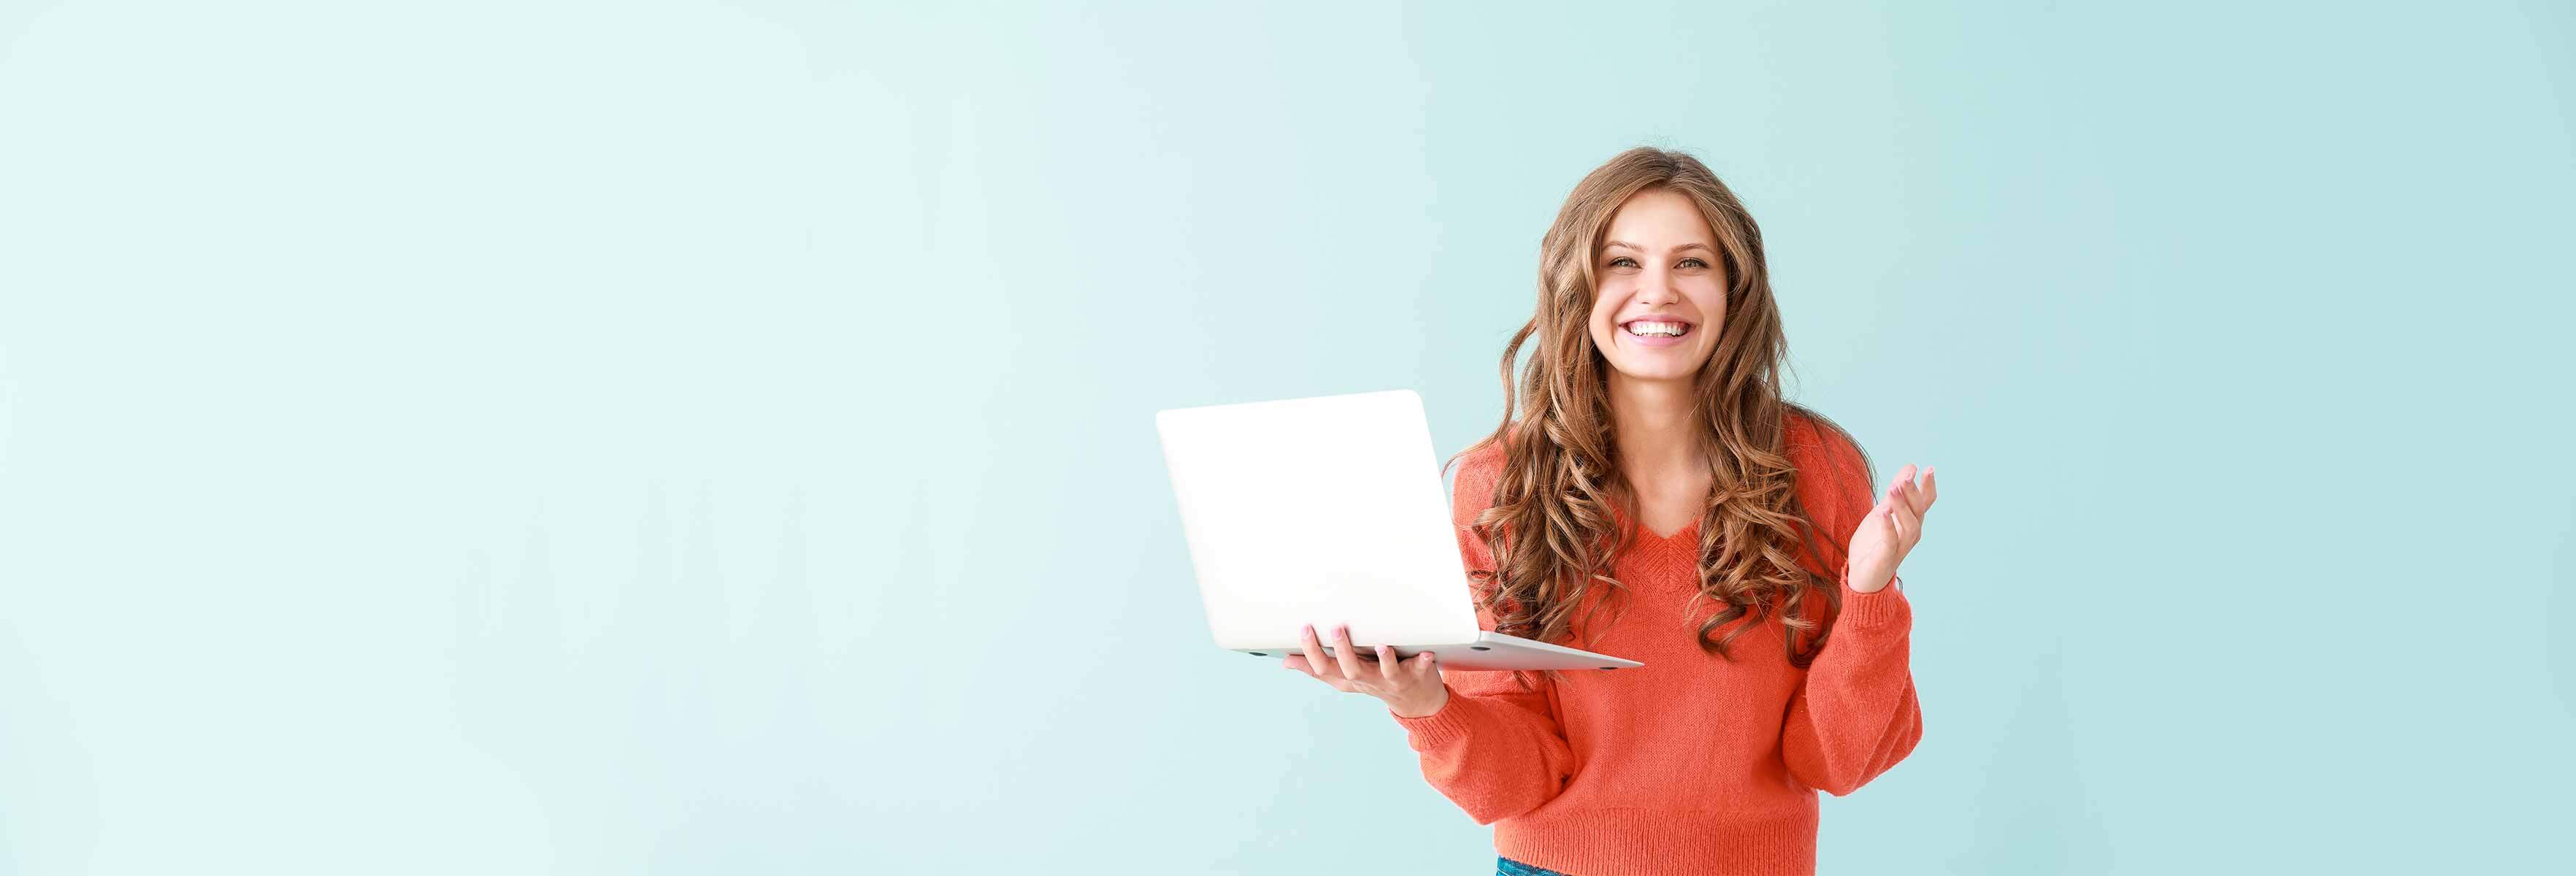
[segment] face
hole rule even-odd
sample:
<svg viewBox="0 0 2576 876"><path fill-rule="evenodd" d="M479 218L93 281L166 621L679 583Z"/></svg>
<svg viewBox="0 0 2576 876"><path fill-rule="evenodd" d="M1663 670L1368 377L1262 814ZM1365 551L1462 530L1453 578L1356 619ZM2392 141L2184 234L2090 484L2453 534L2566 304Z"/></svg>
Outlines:
<svg viewBox="0 0 2576 876"><path fill-rule="evenodd" d="M1632 195L1613 215L1594 266L1598 283L1590 320L1592 338L1617 373L1640 380L1688 380L1713 352L1724 309L1724 279L1712 229L1689 197L1669 189L1653 188Z"/></svg>

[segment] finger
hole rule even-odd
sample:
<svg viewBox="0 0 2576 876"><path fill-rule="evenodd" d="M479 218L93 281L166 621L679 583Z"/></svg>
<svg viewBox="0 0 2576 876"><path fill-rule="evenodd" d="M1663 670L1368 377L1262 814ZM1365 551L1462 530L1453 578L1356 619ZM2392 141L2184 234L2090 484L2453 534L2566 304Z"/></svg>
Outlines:
<svg viewBox="0 0 2576 876"><path fill-rule="evenodd" d="M1891 516L1902 538L1896 544L1898 559L1902 558L1920 538L1920 516L1908 505L1900 503L1893 510Z"/></svg>
<svg viewBox="0 0 2576 876"><path fill-rule="evenodd" d="M1902 522L1910 539L1919 539L1919 525L1925 511L1926 503L1917 481L1909 477L1902 488L1906 499L1901 508L1908 515ZM1914 466L1908 465L1909 471Z"/></svg>
<svg viewBox="0 0 2576 876"><path fill-rule="evenodd" d="M1344 677L1354 681L1368 680L1370 676L1349 637L1347 624L1336 624L1333 656L1339 663Z"/></svg>
<svg viewBox="0 0 2576 876"><path fill-rule="evenodd" d="M1283 660L1283 664L1340 691L1349 692L1353 690L1348 681L1340 678L1319 673L1315 671L1302 655L1292 654Z"/></svg>
<svg viewBox="0 0 2576 876"><path fill-rule="evenodd" d="M1401 659L1392 646L1381 644L1374 648L1377 658L1374 666L1383 678L1392 682L1402 678L1399 674L1401 668Z"/></svg>
<svg viewBox="0 0 2576 876"><path fill-rule="evenodd" d="M1303 660L1311 673L1321 677L1336 677L1339 671L1326 659L1313 624L1307 624L1303 629L1301 646Z"/></svg>
<svg viewBox="0 0 2576 876"><path fill-rule="evenodd" d="M1328 668L1333 666L1327 662L1327 670L1318 673L1302 654L1288 654L1288 660L1283 660L1288 667L1316 680L1344 693L1352 693L1352 685L1340 673Z"/></svg>
<svg viewBox="0 0 2576 876"><path fill-rule="evenodd" d="M1873 531L1888 508L1888 496L1882 491L1853 527L1852 538L1857 539Z"/></svg>
<svg viewBox="0 0 2576 876"><path fill-rule="evenodd" d="M1881 497L1881 505L1891 524L1891 532L1899 541L1892 541L1891 544L1899 544L1906 531L1902 515L1909 507L1903 496L1902 486L1891 486Z"/></svg>
<svg viewBox="0 0 2576 876"><path fill-rule="evenodd" d="M1922 501L1919 506L1920 511L1928 513L1928 510L1937 499L1937 486L1934 479L1935 469L1927 466L1923 473Z"/></svg>
<svg viewBox="0 0 2576 876"><path fill-rule="evenodd" d="M1915 466L1909 463L1899 470L1891 495L1895 502L1904 509L1920 516L1919 494L1916 490L1914 480L1917 470Z"/></svg>
<svg viewBox="0 0 2576 876"><path fill-rule="evenodd" d="M1923 515L1927 508L1927 503L1922 490L1920 478L1923 469L1915 469L1915 475L1908 478L1905 485L1909 506L1918 519ZM1908 465L1909 469L1914 469L1913 465Z"/></svg>
<svg viewBox="0 0 2576 876"><path fill-rule="evenodd" d="M1436 657L1434 652L1426 650L1407 658L1403 658L1400 664L1417 678L1428 680L1437 677Z"/></svg>

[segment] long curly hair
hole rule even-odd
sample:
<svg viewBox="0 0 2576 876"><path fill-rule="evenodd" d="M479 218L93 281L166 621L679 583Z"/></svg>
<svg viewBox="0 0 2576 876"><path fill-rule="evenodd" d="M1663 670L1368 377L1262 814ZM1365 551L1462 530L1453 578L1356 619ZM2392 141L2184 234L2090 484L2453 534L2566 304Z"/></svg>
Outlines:
<svg viewBox="0 0 2576 876"><path fill-rule="evenodd" d="M1804 668L1822 651L1841 603L1841 587L1799 564L1802 547L1832 570L1847 561L1848 543L1819 527L1797 498L1797 472L1785 447L1792 415L1810 418L1820 434L1860 447L1837 423L1783 398L1779 371L1786 365L1786 342L1757 226L1740 201L1701 161L1683 153L1640 146L1622 153L1582 178L1542 240L1536 314L1511 337L1500 364L1507 402L1497 430L1447 462L1499 441L1504 456L1488 507L1474 519L1471 532L1490 548L1495 568L1471 573L1481 609L1491 612L1499 632L1544 641L1560 641L1574 626L1572 613L1595 584L1623 591L1612 564L1632 539L1614 513L1638 519L1635 491L1622 476L1606 383L1610 367L1587 328L1595 301L1596 267L1611 215L1635 193L1658 186L1688 196L1710 224L1721 252L1726 288L1719 342L1694 379L1694 421L1714 478L1698 528L1699 593L1721 607L1698 628L1698 646L1731 661L1730 642L1776 613L1786 628L1785 648L1791 664ZM1531 352L1514 391L1513 363L1526 344Z"/></svg>

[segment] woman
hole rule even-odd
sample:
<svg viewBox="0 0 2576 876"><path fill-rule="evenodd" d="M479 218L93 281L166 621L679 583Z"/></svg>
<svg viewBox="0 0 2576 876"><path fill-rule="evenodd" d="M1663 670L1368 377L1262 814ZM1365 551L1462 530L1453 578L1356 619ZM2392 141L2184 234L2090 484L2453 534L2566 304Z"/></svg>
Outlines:
<svg viewBox="0 0 2576 876"><path fill-rule="evenodd" d="M1313 627L1286 664L1341 689L1379 697L1419 751L1425 778L1480 824L1493 824L1501 874L1806 873L1814 869L1819 790L1844 796L1906 757L1920 737L1920 717L1908 663L1910 608L1893 578L1936 494L1931 470L1907 466L1881 491L1858 444L1829 419L1783 399L1778 374L1786 348L1756 225L1730 190L1693 157L1644 147L1620 154L1578 183L1543 240L1537 312L1503 351L1507 410L1495 433L1459 454L1452 512L1484 628L1640 660L1640 669L1583 672L1439 671L1433 652L1400 659L1381 646L1372 659L1352 647L1346 625L1330 628L1333 657ZM1515 399L1510 392L1514 356L1535 339Z"/></svg>

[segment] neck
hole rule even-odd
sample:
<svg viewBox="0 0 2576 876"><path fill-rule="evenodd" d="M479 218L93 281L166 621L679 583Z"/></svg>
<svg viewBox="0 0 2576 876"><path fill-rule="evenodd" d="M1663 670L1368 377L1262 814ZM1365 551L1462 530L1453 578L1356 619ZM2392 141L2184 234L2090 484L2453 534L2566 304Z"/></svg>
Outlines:
<svg viewBox="0 0 2576 876"><path fill-rule="evenodd" d="M1621 467L1630 484L1665 483L1706 472L1708 466L1697 443L1697 424L1692 420L1693 399L1689 380L1641 380L1613 371L1606 384L1614 423L1614 439L1621 461Z"/></svg>

